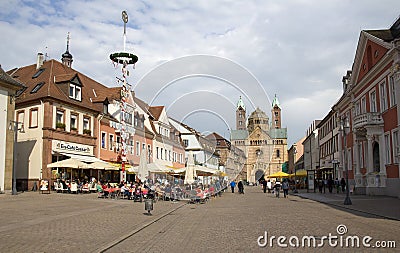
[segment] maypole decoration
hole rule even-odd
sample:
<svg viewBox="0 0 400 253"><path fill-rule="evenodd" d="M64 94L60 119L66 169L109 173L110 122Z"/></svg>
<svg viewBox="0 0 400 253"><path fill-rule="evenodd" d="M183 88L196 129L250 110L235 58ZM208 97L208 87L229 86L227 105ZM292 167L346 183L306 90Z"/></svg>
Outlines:
<svg viewBox="0 0 400 253"><path fill-rule="evenodd" d="M120 126L121 146L122 144L121 153L121 161L122 159L121 168L122 171L121 176L121 180L125 181L125 164L127 160L126 158L127 152L127 142L129 139L129 132L126 131L125 114L127 107L126 100L129 95L130 89L127 80L127 76L129 75L129 71L127 69L127 65L134 65L138 61L138 57L136 55L126 52L125 47L126 49L126 25L128 21L128 16L126 11L122 11L122 19L124 23L123 44L123 52L119 52L111 54L110 58L114 64L114 66L118 66L118 64L122 64L122 79L117 77L118 81L122 81L121 99L120 106Z"/></svg>

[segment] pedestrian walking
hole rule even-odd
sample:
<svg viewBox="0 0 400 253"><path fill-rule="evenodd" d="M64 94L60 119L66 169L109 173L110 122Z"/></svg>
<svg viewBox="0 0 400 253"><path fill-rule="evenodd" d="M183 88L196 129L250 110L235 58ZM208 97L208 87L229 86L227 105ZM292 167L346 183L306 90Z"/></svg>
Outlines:
<svg viewBox="0 0 400 253"><path fill-rule="evenodd" d="M281 186L279 181L277 181L274 186L274 189L275 195L278 199L280 196L279 196L280 194L280 190Z"/></svg>
<svg viewBox="0 0 400 253"><path fill-rule="evenodd" d="M236 183L233 179L230 184L232 193L234 193L235 185L236 187Z"/></svg>
<svg viewBox="0 0 400 253"><path fill-rule="evenodd" d="M244 186L241 180L238 182L239 195L240 194L244 194Z"/></svg>
<svg viewBox="0 0 400 253"><path fill-rule="evenodd" d="M332 176L330 176L328 180L328 187L329 193L332 193L333 189L334 182L332 178Z"/></svg>
<svg viewBox="0 0 400 253"><path fill-rule="evenodd" d="M261 183L263 188L263 192L266 193L267 187L267 181L266 180L262 180Z"/></svg>
<svg viewBox="0 0 400 253"><path fill-rule="evenodd" d="M283 192L284 194L284 198L287 198L289 189L289 183L287 179L286 178L282 185Z"/></svg>
<svg viewBox="0 0 400 253"><path fill-rule="evenodd" d="M268 193L271 193L272 187L272 182L269 180L268 179L267 185Z"/></svg>
<svg viewBox="0 0 400 253"><path fill-rule="evenodd" d="M338 192L339 194L340 188L340 183L337 177L334 182L337 194Z"/></svg>
<svg viewBox="0 0 400 253"><path fill-rule="evenodd" d="M344 178L342 178L340 183L341 185L342 192L345 192L346 182Z"/></svg>

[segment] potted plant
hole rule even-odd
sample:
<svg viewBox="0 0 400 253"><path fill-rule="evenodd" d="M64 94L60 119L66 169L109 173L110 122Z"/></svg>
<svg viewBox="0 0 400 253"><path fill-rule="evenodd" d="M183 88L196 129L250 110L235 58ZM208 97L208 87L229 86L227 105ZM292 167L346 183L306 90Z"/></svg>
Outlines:
<svg viewBox="0 0 400 253"><path fill-rule="evenodd" d="M89 129L83 129L83 134L90 135L91 135L91 130Z"/></svg>
<svg viewBox="0 0 400 253"><path fill-rule="evenodd" d="M65 124L61 122L57 122L56 124L56 128L59 129L65 130Z"/></svg>
<svg viewBox="0 0 400 253"><path fill-rule="evenodd" d="M71 127L71 132L73 133L77 133L77 128L75 127Z"/></svg>

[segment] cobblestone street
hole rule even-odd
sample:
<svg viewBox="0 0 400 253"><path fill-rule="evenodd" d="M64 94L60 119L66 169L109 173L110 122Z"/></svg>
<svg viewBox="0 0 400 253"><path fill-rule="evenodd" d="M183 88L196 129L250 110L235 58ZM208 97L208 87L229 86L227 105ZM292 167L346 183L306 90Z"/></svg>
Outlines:
<svg viewBox="0 0 400 253"><path fill-rule="evenodd" d="M6 194L0 196L1 225L0 225L2 252L283 252L289 249L279 247L276 238L273 242L273 246L259 247L256 239L268 232L268 238L283 236L296 236L300 239L304 236L314 236L319 239L330 234L338 236L337 228L341 223L347 227L347 233L342 236L355 235L360 237L369 236L373 238L371 244L378 240L385 241L396 241L398 249L400 241L400 222L350 210L339 209L326 204L295 196L287 198L276 198L271 194L264 194L259 187L246 187L244 196L227 192L221 197L213 198L205 204L188 204L181 202L156 202L151 216L145 215L144 204L125 200L98 199L96 194L78 195L53 193L48 195L43 195L36 192L27 192L14 196ZM324 251L328 252L349 250L349 248L330 247L326 239L323 249L303 248L298 249L304 252ZM360 249L350 248L350 251L366 251L381 252L376 249L365 249L360 240ZM382 252L395 252L395 249L382 249ZM294 251L294 246L288 248ZM289 243L288 238L284 243Z"/></svg>

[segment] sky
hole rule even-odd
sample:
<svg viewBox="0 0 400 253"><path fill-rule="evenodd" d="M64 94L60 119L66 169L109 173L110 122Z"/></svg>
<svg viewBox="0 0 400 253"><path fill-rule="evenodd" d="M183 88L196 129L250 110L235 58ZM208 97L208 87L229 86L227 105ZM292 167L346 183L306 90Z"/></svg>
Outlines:
<svg viewBox="0 0 400 253"><path fill-rule="evenodd" d="M276 94L282 109L282 126L288 128L288 147L303 137L314 119L322 119L342 94L342 77L352 66L361 29L388 29L399 16L400 1L396 0L299 0L195 1L172 0L166 1L74 0L10 0L1 2L0 15L0 31L2 39L0 49L0 64L4 70L35 64L38 51L46 54L48 59L60 60L66 49L66 36L70 33L70 52L74 58L72 67L78 71L109 87L119 86L116 77L121 77L121 66L114 66L109 58L109 54L123 51L133 53L140 58L136 65L130 67L128 80L134 89L136 95L151 105L165 105L169 116L188 124L206 135L214 131L227 138L231 129L235 129L235 113L237 100L242 96L248 115L258 106L271 117L271 102ZM123 37L123 25L121 14L124 9L128 14L125 44Z"/></svg>

